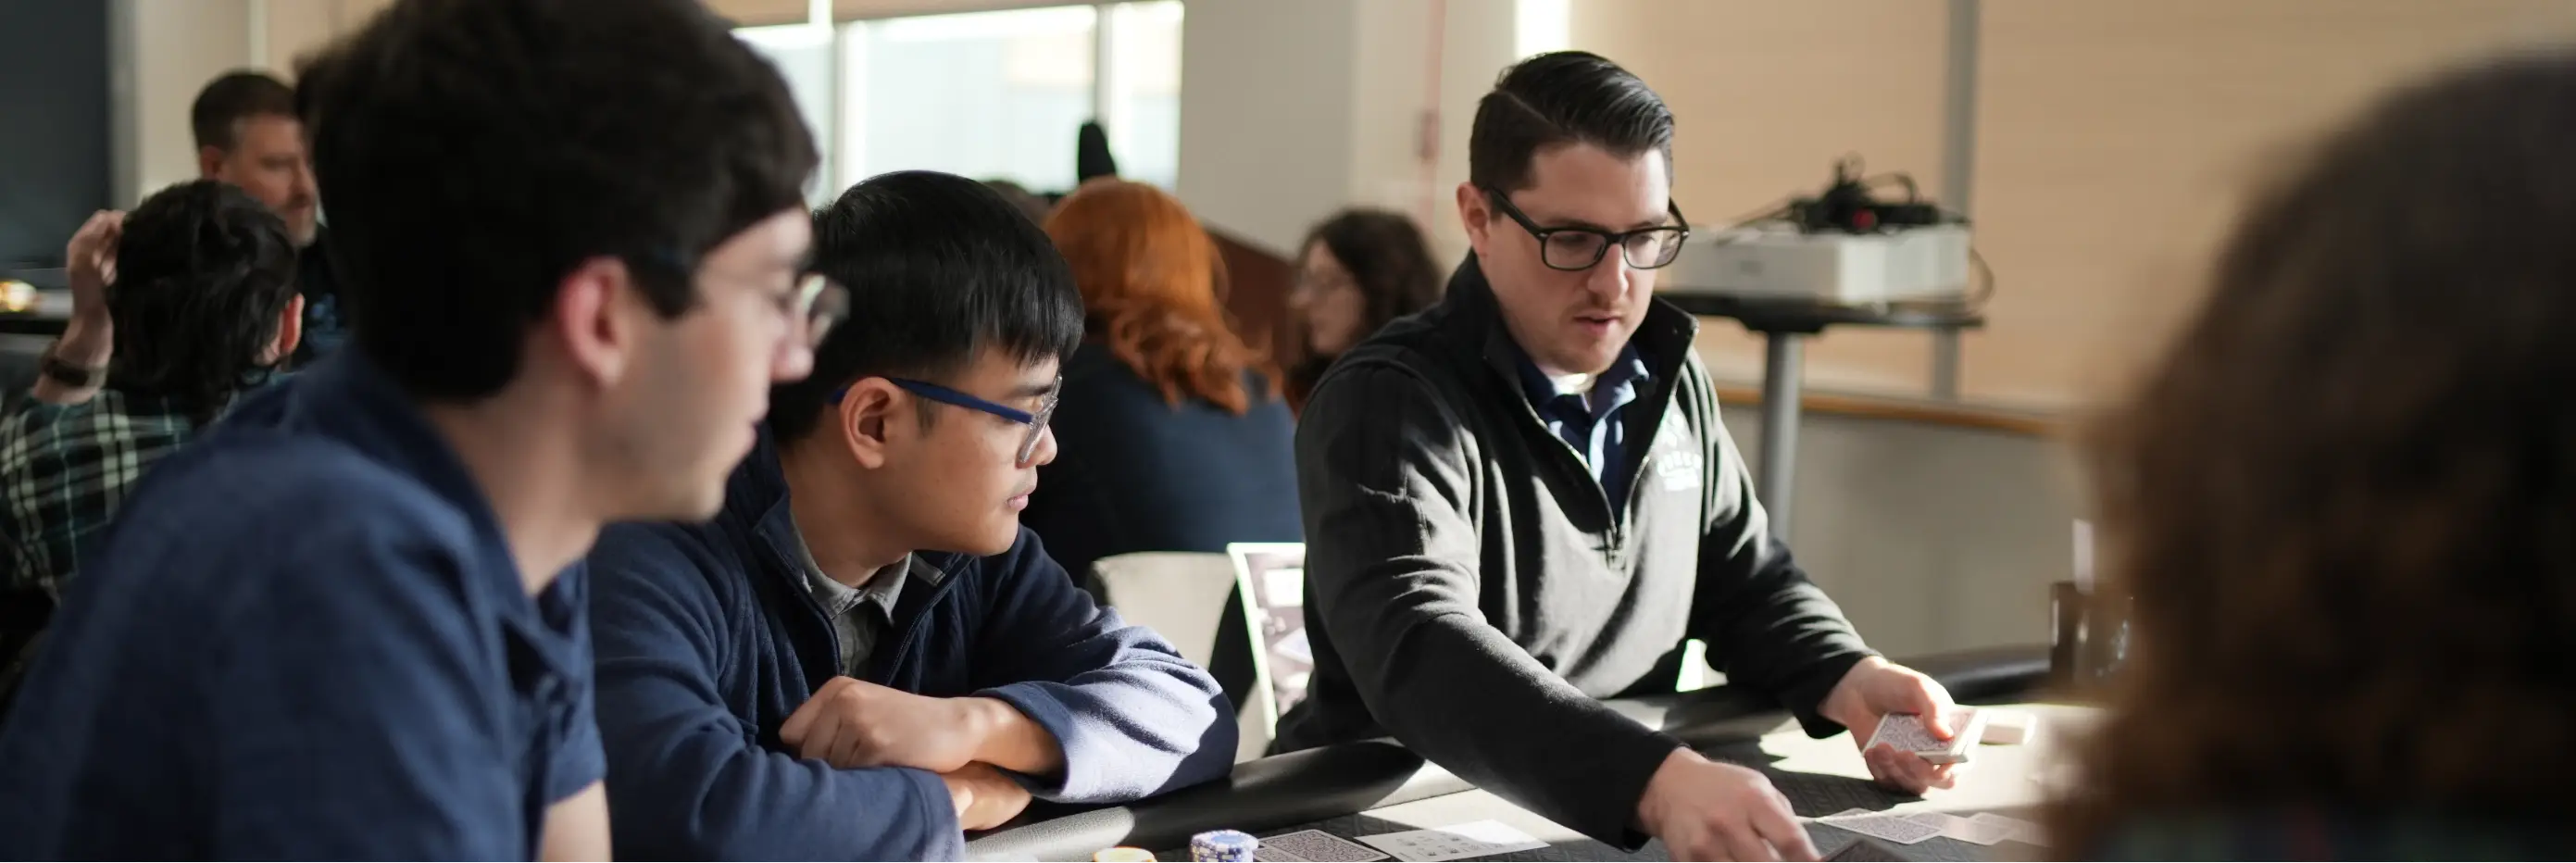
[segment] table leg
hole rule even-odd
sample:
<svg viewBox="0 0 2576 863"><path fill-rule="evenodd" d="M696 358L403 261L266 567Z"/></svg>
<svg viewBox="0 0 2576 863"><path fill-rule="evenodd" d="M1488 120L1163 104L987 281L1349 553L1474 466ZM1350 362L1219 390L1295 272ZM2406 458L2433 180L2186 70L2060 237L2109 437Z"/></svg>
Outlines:
<svg viewBox="0 0 2576 863"><path fill-rule="evenodd" d="M1930 390L1933 398L1941 400L1956 400L1959 396L1959 367L1961 355L1960 330L1953 328L1940 328L1933 332L1932 360Z"/></svg>
<svg viewBox="0 0 2576 863"><path fill-rule="evenodd" d="M1797 442L1801 413L1803 335L1775 332L1766 337L1761 444L1756 479L1758 497L1768 513L1771 532L1785 542L1790 535Z"/></svg>

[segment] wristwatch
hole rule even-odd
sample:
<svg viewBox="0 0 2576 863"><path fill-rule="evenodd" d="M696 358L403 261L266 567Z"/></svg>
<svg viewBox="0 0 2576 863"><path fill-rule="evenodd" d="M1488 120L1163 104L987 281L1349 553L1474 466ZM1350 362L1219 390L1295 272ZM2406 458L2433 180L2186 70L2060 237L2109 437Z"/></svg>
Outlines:
<svg viewBox="0 0 2576 863"><path fill-rule="evenodd" d="M104 381L107 370L106 366L84 366L65 361L55 355L55 346L49 345L39 360L39 370L44 376L62 384L76 388L87 388L100 385Z"/></svg>

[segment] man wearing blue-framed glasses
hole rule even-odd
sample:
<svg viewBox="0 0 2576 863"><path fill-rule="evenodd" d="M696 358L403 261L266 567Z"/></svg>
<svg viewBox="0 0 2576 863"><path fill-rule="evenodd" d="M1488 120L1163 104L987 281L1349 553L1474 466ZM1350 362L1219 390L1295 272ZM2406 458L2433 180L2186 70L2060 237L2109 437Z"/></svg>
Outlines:
<svg viewBox="0 0 2576 863"><path fill-rule="evenodd" d="M862 182L816 216L816 271L847 289L848 316L818 347L811 376L773 390L767 432L730 481L723 513L707 525L627 525L605 532L591 558L600 719L618 856L718 859L953 859L963 853L961 830L997 826L1036 797L1073 802L1127 801L1224 775L1237 748L1233 712L1213 680L1154 634L1093 603L1018 522L1055 442L1046 427L1060 392L1057 365L1081 340L1084 314L1070 271L1041 231L992 190L955 175L904 171Z"/></svg>

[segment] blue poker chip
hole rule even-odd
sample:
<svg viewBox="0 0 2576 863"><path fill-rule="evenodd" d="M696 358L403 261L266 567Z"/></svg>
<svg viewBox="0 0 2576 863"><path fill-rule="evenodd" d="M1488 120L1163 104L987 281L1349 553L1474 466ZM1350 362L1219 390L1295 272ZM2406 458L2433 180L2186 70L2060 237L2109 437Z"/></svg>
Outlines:
<svg viewBox="0 0 2576 863"><path fill-rule="evenodd" d="M1259 842L1256 838L1244 832L1233 830L1219 830L1196 834L1191 841L1192 860L1202 863L1253 863Z"/></svg>

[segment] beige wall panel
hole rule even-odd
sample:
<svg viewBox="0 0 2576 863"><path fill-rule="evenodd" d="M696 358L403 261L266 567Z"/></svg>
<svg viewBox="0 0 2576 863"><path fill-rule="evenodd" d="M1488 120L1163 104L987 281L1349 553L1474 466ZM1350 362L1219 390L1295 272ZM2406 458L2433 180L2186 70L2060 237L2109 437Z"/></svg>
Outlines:
<svg viewBox="0 0 2576 863"><path fill-rule="evenodd" d="M2476 51L2570 33L2576 6L2563 0L2164 0L2146 3L1986 0L1976 191L1980 246L2004 279L1988 332L1967 339L1963 387L1970 398L2077 405L2110 394L2192 305L2208 259L2249 183L2281 165L2303 142L2389 84Z"/></svg>
<svg viewBox="0 0 2576 863"><path fill-rule="evenodd" d="M1929 196L1940 186L1946 6L1933 0L1810 0L1791 4L1766 0L1580 0L1572 5L1571 46L1604 54L1636 72L1662 95L1676 114L1675 195L1695 222L1715 225L1796 194L1822 190L1834 161L1845 153L1862 153L1872 171L1908 172ZM1807 356L1808 381L1819 387L1918 393L1928 386L1929 334L1838 328L1813 344ZM1759 376L1762 342L1729 320L1704 319L1700 348L1716 375L1749 381Z"/></svg>

